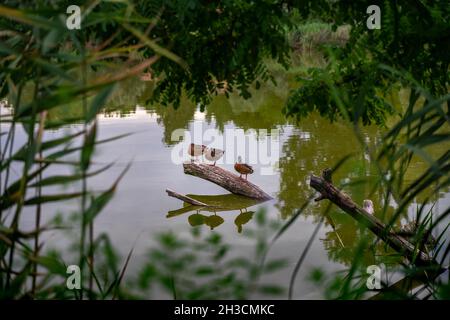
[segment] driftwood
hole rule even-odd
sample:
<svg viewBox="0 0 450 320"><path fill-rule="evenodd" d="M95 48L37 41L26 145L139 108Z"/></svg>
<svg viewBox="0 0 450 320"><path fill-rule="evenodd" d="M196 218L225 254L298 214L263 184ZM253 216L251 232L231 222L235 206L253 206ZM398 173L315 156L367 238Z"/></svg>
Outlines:
<svg viewBox="0 0 450 320"><path fill-rule="evenodd" d="M253 183L242 178L235 174L221 168L217 166L213 166L208 164L199 164L190 162L183 164L185 174L193 175L199 178L207 180L218 185L234 194L242 195L251 198L261 200L268 200L273 198Z"/></svg>
<svg viewBox="0 0 450 320"><path fill-rule="evenodd" d="M182 195L172 190L168 189L166 189L167 194L172 197L176 198L190 204L194 206L208 207L209 205L194 199L188 196Z"/></svg>
<svg viewBox="0 0 450 320"><path fill-rule="evenodd" d="M339 190L332 184L330 170L328 169L323 172L322 177L312 175L310 181L310 186L319 192L320 196L315 200L318 201L328 199L344 211L349 214L355 219L369 228L373 233L384 241L395 250L403 255L410 261L422 266L434 266L436 264L432 257L426 253L418 250L415 246L403 237L387 229L386 225L377 218L370 214L360 207L347 195Z"/></svg>

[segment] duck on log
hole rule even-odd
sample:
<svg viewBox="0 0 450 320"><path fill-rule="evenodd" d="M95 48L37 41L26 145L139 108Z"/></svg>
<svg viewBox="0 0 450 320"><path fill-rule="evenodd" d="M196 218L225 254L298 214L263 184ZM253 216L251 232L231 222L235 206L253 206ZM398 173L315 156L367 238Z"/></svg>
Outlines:
<svg viewBox="0 0 450 320"><path fill-rule="evenodd" d="M193 163L187 162L183 164L184 173L195 176L199 178L207 180L218 185L234 194L242 195L251 198L261 200L269 200L273 198L256 185L244 179L233 173L219 167L201 163Z"/></svg>
<svg viewBox="0 0 450 320"><path fill-rule="evenodd" d="M437 266L437 264L431 256L420 250L405 238L387 229L386 225L373 215L357 205L349 196L339 190L332 184L331 173L331 169L325 169L322 174L322 177L312 175L310 179L310 186L320 193L320 196L315 200L318 201L328 199L344 211L350 215L356 220L368 227L373 233L384 241L395 250L417 265L426 266Z"/></svg>

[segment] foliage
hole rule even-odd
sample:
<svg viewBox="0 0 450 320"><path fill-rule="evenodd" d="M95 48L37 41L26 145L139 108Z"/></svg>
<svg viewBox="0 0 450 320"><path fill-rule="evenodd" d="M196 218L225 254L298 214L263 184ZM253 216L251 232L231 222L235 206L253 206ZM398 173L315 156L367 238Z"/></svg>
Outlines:
<svg viewBox="0 0 450 320"><path fill-rule="evenodd" d="M449 115L448 72L449 63L448 48L448 4L439 1L404 5L393 2L380 5L384 14L381 30L365 31L365 19L361 16L366 6L359 2L353 2L344 7L345 1L328 2L330 12L326 12L322 6L310 10L318 10L318 15L325 19L334 17L336 25L347 23L352 27L349 41L344 48L330 46L326 52L330 63L324 68L312 68L302 86L293 93L287 106L287 113L300 118L315 110L332 120L340 118L353 121L353 129L362 149L375 169L375 183L366 197L382 197L382 206L377 214L390 231L397 232L395 228L405 217L414 228L408 239L416 249L428 252L434 259L434 266L417 266L413 260L405 265L390 267L389 273L400 274L404 277L399 286L383 280L381 293L375 298L427 299L444 297L448 283L448 277L439 275L448 268L450 245L447 234L449 211L448 207L436 212L432 210L442 192L447 192L449 187L448 170ZM354 252L349 268L340 274L325 281L322 273L316 270L311 278L324 288L325 297L335 299L358 299L370 296L365 281L367 274L362 259L363 253L373 249L375 242L365 235L360 237L357 247L361 253ZM386 114L395 111L402 117L390 126L385 135L375 145L368 142L361 130L360 123L367 124L373 122L384 125ZM397 110L387 97L386 91L402 86L408 93L408 101ZM408 179L408 174L412 169L413 159L423 161L428 166L420 176ZM355 179L349 179L341 188L363 183ZM430 234L441 243L430 246L426 244ZM420 202L412 213L407 209L415 206L419 198ZM432 268L443 268L438 272Z"/></svg>
<svg viewBox="0 0 450 320"><path fill-rule="evenodd" d="M150 71L154 78L159 78L151 101L179 106L182 93L186 92L191 100L204 106L210 101L210 95L224 90L227 94L235 90L245 97L250 97L249 86L257 79L265 81L270 77L262 57L271 57L286 66L288 47L284 30L290 25L287 11L283 9L283 1L277 0L256 2L240 1L220 1L182 0L160 1L132 0L116 2L108 1L85 3L81 10L91 10L83 18L81 34L94 46L116 46L120 44L126 44L130 50L140 49L142 56L146 58L156 55L165 55L166 59L161 59L152 65ZM8 0L5 5L26 10L31 10L42 18L56 23L58 17L61 21L68 5L84 3L80 1L53 1L49 0L24 3L20 1ZM26 32L31 28L2 19L0 25L6 30ZM57 37L61 32L53 30L46 42L63 43L71 39ZM122 51L110 56L106 61L113 59L127 60L128 54ZM140 40L144 41L143 45L137 45ZM162 48L170 48L169 52Z"/></svg>
<svg viewBox="0 0 450 320"><path fill-rule="evenodd" d="M283 259L270 260L262 266L260 262L267 249L267 237L279 226L266 217L266 213L259 210L256 214L256 228L244 231L244 235L253 242L249 247L255 249L252 255L247 254L231 255L232 247L226 243L221 235L215 232L209 232L204 236L199 227L192 228L192 239L183 238L172 233L165 233L158 236L158 247L151 249L148 254L148 260L142 268L134 286L141 297L148 297L155 293L156 289L162 288L168 296L177 299L246 299L256 296L276 296L284 293L284 286L268 283L261 283L260 279L263 275L285 268L287 260Z"/></svg>
<svg viewBox="0 0 450 320"><path fill-rule="evenodd" d="M97 216L110 201L125 170L112 186L101 192L89 190L88 178L102 173L110 167L93 168L92 160L97 145L120 137L98 140L96 116L112 94L115 84L148 71L159 78L152 96L154 100L179 105L182 89L193 101L206 103L210 94L227 83L226 91L232 91L235 86L243 96L248 97L248 85L259 77L267 79L267 73L261 57L270 56L284 63L287 48L283 26L288 20L278 0L258 4L241 1L225 1L219 4L201 1L149 1L117 2L45 1L27 2L6 0L0 8L0 24L2 29L0 86L0 96L5 97L10 114L2 116L2 123L8 130L2 134L1 191L0 286L3 298L104 298L131 297L120 288L132 251L120 268L115 251L106 235L101 234L94 237L94 222ZM57 227L53 224L41 225L41 215L46 202L79 200L79 207L72 222L79 223L78 240L73 247L78 254L82 277L82 290L69 293L65 289L65 259L55 252L47 254L42 252L42 234ZM82 31L67 30L65 23L65 9L70 4L81 4L83 14ZM44 131L74 122L82 122L83 129L53 140L43 140ZM35 212L36 224L34 230L27 232L21 230L23 213ZM64 112L68 104L76 104L80 111L72 117L54 118L52 114ZM26 141L16 149L15 133L21 123L26 133ZM73 173L68 175L53 175L49 169L56 165L67 166ZM224 255L226 249L216 236L207 241ZM241 286L231 273L219 281ZM254 264L247 264L252 275L252 287L259 272ZM71 192L51 193L55 188L70 185ZM21 174L16 181L11 181L13 170L21 169ZM272 292L281 290L271 286L260 289ZM242 288L233 294L246 295ZM76 161L68 160L68 156L75 156Z"/></svg>
<svg viewBox="0 0 450 320"><path fill-rule="evenodd" d="M293 93L286 107L286 112L288 116L302 117L315 110L332 120L342 117L356 122L360 120L365 124L371 123L384 124L387 114L403 111L396 110L385 101L385 94L397 84L409 85L404 80L390 73L380 66L385 65L408 74L433 95L439 96L448 92L449 80L448 76L450 59L449 53L450 15L450 8L447 1L400 1L396 2L376 1L370 4L380 5L381 13L381 29L368 30L366 26L367 14L367 1L337 1L333 2L325 1L294 1L299 15L305 18L312 16L323 21L333 23L334 31L338 26L347 25L351 26L350 37L345 47L333 45L327 47L326 53L330 62L325 68L312 68L306 78L299 79L302 85ZM346 93L344 104L335 97L335 88L343 88Z"/></svg>
<svg viewBox="0 0 450 320"><path fill-rule="evenodd" d="M43 232L54 229L54 225L41 225L41 216L45 203L78 200L79 243L77 247L79 263L82 274L88 274L86 290L91 298L95 280L94 252L101 238L94 238L93 224L96 217L112 198L120 181L127 169L123 171L110 187L100 192L90 190L87 183L88 178L102 173L111 166L93 168L92 160L97 145L118 139L122 136L98 140L96 115L103 107L117 82L137 75L154 62L155 56L140 62L130 55L131 45L114 46L103 43L103 47L90 48L85 46L83 35L79 37L65 26L64 12L57 11L51 2L30 3L27 11L22 4L20 10L0 6L0 14L3 33L0 48L1 55L0 90L2 97L6 96L7 107L11 114L2 114L2 143L1 147L0 238L0 290L5 298L35 297L47 293L44 289L52 279L51 272L58 276L65 268L60 259L53 259L41 253ZM88 72L88 68L105 67L104 60L116 55L125 55L129 57L127 65L116 66L115 70L107 69L94 77ZM73 122L83 123L77 129L61 137L50 140L44 140L44 131ZM53 120L50 115L53 110L63 110L74 102L81 111L74 117ZM36 223L31 231L23 232L23 215L34 213ZM71 174L57 176L49 169L58 165L65 166ZM23 129L25 134L25 141L16 141L16 132ZM121 277L119 272L110 286L111 290L116 288ZM93 20L90 27L94 29L102 22ZM169 52L159 50L159 54L174 58ZM76 298L84 298L83 290L76 293ZM40 277L41 267L49 272ZM60 191L69 184L71 191ZM21 171L17 177L13 172ZM90 273L82 273L88 268Z"/></svg>
<svg viewBox="0 0 450 320"><path fill-rule="evenodd" d="M168 60L161 60L151 68L157 77L163 73L164 77L156 88L154 99L165 103L173 103L177 106L183 89L192 100L205 106L210 100L208 96L223 89L227 93L237 89L243 97L250 97L249 87L251 83L259 78L266 81L269 76L262 57L270 57L285 65L288 47L285 37L284 28L289 25L288 13L283 10L282 1L261 1L257 2L241 1L154 1L138 11L147 16L153 16L160 12L159 20L153 31L155 37L160 38L162 44L184 59L189 67L187 71ZM141 1L137 6L145 2Z"/></svg>
<svg viewBox="0 0 450 320"><path fill-rule="evenodd" d="M394 233L404 218L413 226L412 236L406 238L419 250L427 251L435 260L434 268L441 268L448 271L450 244L448 240L449 214L448 207L434 213L432 209L442 192L447 192L449 187L448 172L449 159L448 155L450 98L448 94L449 80L448 76L450 57L448 53L449 15L450 9L445 1L427 1L408 3L390 2L374 3L381 7L382 18L380 30L366 30L366 4L361 1L320 1L314 2L296 1L299 16L317 19L334 24L332 29L345 25L350 26L350 37L345 46L327 42L321 46L328 61L327 65L310 68L306 76L299 78L301 86L292 92L285 110L288 116L293 116L299 119L314 111L331 120L343 119L347 126L352 120L354 135L376 171L364 181L352 178L339 187L349 190L353 184L357 188L373 179L371 188L365 197L380 197L382 205L377 215ZM357 237L358 241L350 249L358 249L346 258L351 258L349 267L340 274L331 277L316 269L312 275L312 280L323 288L325 299L362 299L374 294L367 289L365 281L367 276L363 253L374 251L376 242L364 232ZM395 257L393 265L389 265L389 274L400 274L403 278L398 285L383 281L381 292L373 298L394 299L436 299L445 296L448 285L448 277L427 267L418 267L414 263L398 266L399 252ZM374 123L385 125L387 115L394 112L402 117L392 125L392 117L387 133L376 143L367 141L359 125ZM400 87L408 92L408 102L397 108L389 98L389 93L398 92ZM407 175L413 170L412 162L418 160L425 162L427 166L422 175L410 180ZM306 252L308 247L300 255L298 266L292 276L291 287ZM426 244L431 234L441 242L437 245ZM386 255L376 258L372 263L386 263ZM333 222L329 222L340 241L338 230ZM409 209L417 203L420 198L420 203L412 214ZM359 155L358 148L353 144L351 154L355 152ZM280 209L291 213L294 209L282 207ZM340 257L348 248L339 249ZM333 143L333 138L323 140ZM316 237L313 231L311 241Z"/></svg>
<svg viewBox="0 0 450 320"><path fill-rule="evenodd" d="M448 263L450 245L445 235L449 209L431 216L429 208L441 190L448 190L449 153L446 148L436 157L426 152L429 148L449 141L448 122L449 8L445 1L414 1L412 5L395 2L382 2L382 30L366 31L366 3L361 1L172 1L70 1L70 4L82 4L87 13L84 17L82 31L69 31L65 25L65 8L69 1L42 1L28 2L5 0L0 8L1 43L0 96L5 97L11 114L1 116L1 131L0 202L0 298L132 298L140 296L121 286L133 251L121 263L109 239L104 235L94 236L94 221L113 197L126 168L111 186L100 192L89 189L88 179L107 170L110 165L98 169L92 161L97 145L119 138L98 139L96 116L111 96L116 84L149 71L157 78L150 101L179 105L183 90L194 103L207 104L211 95L222 89L228 94L235 89L244 97L248 97L250 83L270 78L263 57L270 57L284 64L287 52L286 32L290 27L290 13L295 6L298 20L314 17L337 26L349 23L351 32L347 45L325 42L328 65L311 69L302 87L294 92L286 108L287 114L300 117L314 110L333 120L342 117L355 121L354 134L376 168L377 180L372 193L381 193L385 205L378 215L392 229L407 209L419 196L425 199L415 212L416 234L410 241L419 249L425 250L422 240L431 232L437 239L437 246L430 252L441 267ZM268 249L309 206L305 202L267 244L268 232L256 233L255 259L226 260L227 246L217 234L188 244L170 234L159 237L161 247L150 251L151 258L138 279L140 290L151 289L150 282L156 281L178 298L216 298L210 292L219 286L225 286L219 297L247 298L252 292L280 293L281 287L260 285L258 281L263 272L284 265L279 261L264 264ZM41 234L62 226L39 223L45 203L77 201L74 220L79 226L74 251L84 272L83 289L68 295L64 282L66 266L63 257L56 252L43 253ZM333 298L362 298L366 292L360 282L352 282L361 275L360 251L352 251L354 257L346 277L332 283L327 296ZM385 124L386 113L400 112L404 117L391 127L380 144L368 145L358 128L358 122ZM409 103L404 110L397 110L385 98L385 92L398 83L409 90ZM82 129L52 140L43 139L44 132L70 123L82 123ZM448 297L448 282L427 277L424 285L436 297ZM410 182L405 178L413 157L420 157L428 166L423 175ZM291 287L322 222L327 218L324 214L299 259L291 279ZM21 230L24 212L35 215L36 223L32 231ZM69 104L75 104L81 111L63 119L52 118L52 112L64 113ZM192 255L193 249L206 252L218 266L217 270L200 258ZM406 275L415 277L427 270L416 268L413 261L401 270ZM362 252L375 245L361 232L361 243L356 248ZM65 175L53 175L49 169L57 165L64 165L72 173ZM177 280L173 273L186 268L188 261L196 265ZM265 216L259 212L255 219L263 229L267 227ZM24 129L26 141L16 141L15 132ZM209 279L206 284L195 282L196 277ZM397 203L394 212L388 212L389 203ZM237 276L239 267L246 272L247 277ZM71 191L60 191L69 184ZM188 106L186 110L192 114L195 110ZM317 272L314 279L322 280Z"/></svg>

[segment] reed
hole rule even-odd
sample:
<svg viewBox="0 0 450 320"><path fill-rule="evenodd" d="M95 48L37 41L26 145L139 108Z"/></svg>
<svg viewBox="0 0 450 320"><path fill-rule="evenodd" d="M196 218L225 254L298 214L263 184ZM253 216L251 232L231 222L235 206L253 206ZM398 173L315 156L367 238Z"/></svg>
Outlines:
<svg viewBox="0 0 450 320"><path fill-rule="evenodd" d="M273 229L262 211L256 214L257 230L245 232L255 240L254 258L227 258L228 247L217 233L200 239L194 230L194 240L187 243L170 233L159 236L159 247L150 250L150 259L139 274L135 290L129 290L123 285L133 252L133 247L125 259L120 259L108 236L96 233L95 220L112 198L129 165L105 191L90 190L89 179L109 169L111 163L101 168L92 160L98 145L119 139L124 135L102 140L98 138L96 117L104 107L117 84L147 71L162 58L171 63L169 70L182 70L182 75L195 76L187 62L155 41L150 35L158 20L143 17L129 1L119 5L112 4L108 16L94 12L100 1L88 1L86 7L92 14L85 17L88 32L84 33L68 30L60 14L47 8L48 1L41 1L31 11L0 6L0 55L0 94L9 113L0 116L0 299L120 299L145 297L153 283L159 283L175 299L249 298L254 293L276 294L286 293L283 287L260 283L262 275L285 267L285 261L271 261L267 259L270 249L310 206L313 195L283 225ZM359 99L353 99L347 87L336 86L323 74L316 73L330 92L330 98L343 118L350 123L360 143L355 149L356 154L367 153L377 172L377 178L368 197L377 192L383 194L383 207L376 213L387 225L386 233L392 231L419 196L423 200L417 207L413 220L414 231L410 239L418 251L427 250L445 271L449 269L450 244L448 235L450 208L435 210L433 206L443 191L448 191L450 162L449 139L450 94L438 95L408 72L379 64L377 68L388 79L397 79L409 93L408 105L398 112L395 123L391 124L381 143L374 149L367 144L360 129L365 106ZM43 223L42 214L47 203L54 202L69 203L78 201L75 217L79 227L74 233L74 242L70 254L76 255L83 274L81 290L66 291L67 266L61 252L43 252L46 231L67 228L69 217L64 217L65 223ZM413 262L396 264L392 270L411 280L404 286L391 286L385 280L383 291L390 298L450 298L449 279L430 275L430 270ZM314 271L316 282L326 286L325 297L341 299L367 298L368 291L363 280L364 268L359 255L381 244L362 229L361 238L349 269L326 282L318 269ZM313 23L299 26L291 33L291 43L301 42L301 52L311 50L324 43L342 45L346 40L348 29L333 34L327 24ZM288 298L293 297L296 278L325 219L329 218L326 209L305 247L301 251L289 283ZM267 69L252 60L249 68L240 68L244 94L259 72L268 81ZM67 124L78 124L76 131L51 140L45 139L45 132ZM428 166L421 175L410 181L408 175L413 157L419 157ZM81 109L73 116L58 121L51 115L64 112L64 106L75 104ZM23 216L31 212L35 215L34 230L27 231L20 229ZM181 91L181 87L165 82L166 86L159 93L165 101L172 99L166 92ZM191 83L189 97L203 102L209 99L197 99L194 93L214 91ZM114 32L94 40L92 30L103 30L112 24ZM326 63L334 73L339 73L339 62L330 54ZM51 173L55 166L69 167L73 174L57 175ZM26 141L19 145L16 134L19 129L25 131ZM412 283L418 279L422 284L422 289L412 292ZM339 186L345 188L362 183L356 179ZM71 191L50 192L67 185L72 185ZM333 172L354 155L350 155L335 165ZM431 153L429 149L443 146L440 153ZM391 202L396 202L393 214L388 212ZM207 264L195 254L206 254ZM426 247L431 234L435 244ZM198 278L207 279L200 285ZM396 109L392 103L386 109ZM185 266L190 261L195 268Z"/></svg>

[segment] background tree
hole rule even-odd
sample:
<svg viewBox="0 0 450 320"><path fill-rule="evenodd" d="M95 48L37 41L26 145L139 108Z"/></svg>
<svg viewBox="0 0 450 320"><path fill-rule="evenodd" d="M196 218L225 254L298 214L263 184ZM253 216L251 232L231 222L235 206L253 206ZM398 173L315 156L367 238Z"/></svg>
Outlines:
<svg viewBox="0 0 450 320"><path fill-rule="evenodd" d="M386 93L395 86L401 84L409 86L412 79L417 84L426 89L430 95L439 96L448 93L449 82L450 44L450 7L447 1L370 1L381 8L381 29L369 30L366 25L368 15L366 11L369 3L365 1L298 1L291 2L302 18L312 17L331 23L335 30L338 26L347 25L351 27L349 40L344 47L327 45L325 51L330 62L325 68L311 68L308 75L300 80L301 86L293 92L292 96L286 107L286 113L291 116L302 117L314 110L332 120L340 116L367 124L373 122L383 125L387 114L395 112L401 113L402 110L396 110L383 99ZM388 66L407 75L404 79L382 66ZM341 89L346 94L337 98L335 88ZM412 106L417 101L418 95L412 94L410 98Z"/></svg>

